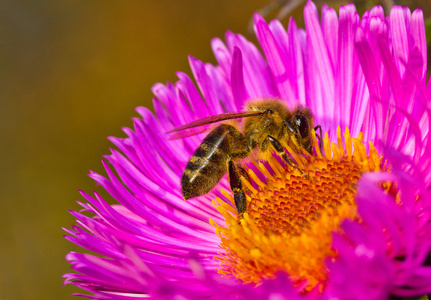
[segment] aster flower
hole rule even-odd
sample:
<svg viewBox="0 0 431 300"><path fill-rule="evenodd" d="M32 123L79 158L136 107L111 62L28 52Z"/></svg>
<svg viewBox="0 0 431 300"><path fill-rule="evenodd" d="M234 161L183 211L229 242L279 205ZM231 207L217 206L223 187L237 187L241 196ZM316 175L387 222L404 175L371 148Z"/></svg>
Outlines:
<svg viewBox="0 0 431 300"><path fill-rule="evenodd" d="M102 161L108 177L93 172L89 175L117 201L118 205L109 205L96 191L93 196L81 191L86 201L79 203L84 211L72 212L78 224L69 229L67 239L96 254L69 253L66 258L76 273L65 274L66 281L92 293L84 296L95 299L130 299L150 296L159 299L239 298L270 299L386 299L391 295L395 297L421 296L431 292L431 221L431 142L429 136L431 105L431 88L426 82L426 44L422 11L395 6L387 19L379 5L359 17L353 5L341 6L338 17L333 9L323 6L320 23L315 5L309 1L304 10L306 30L298 29L292 18L286 31L278 21L267 22L255 14L255 30L262 52L242 36L227 32L226 43L216 38L211 43L218 65L214 66L190 57L190 64L196 84L185 73L177 73L179 82L153 86L155 116L146 108L136 108L142 118L134 119L134 130L126 129L127 138L110 138L117 148ZM248 191L249 208L242 219L238 219L225 178L209 194L187 201L182 200L180 179L186 163L203 138L202 134L179 140L169 140L164 133L175 127L204 117L231 111L240 111L249 99L282 99L290 107L300 104L309 107L325 132L321 151L313 131L314 155L302 156L291 153L300 168L308 172L306 178L274 157L264 162L250 162L247 167L252 183L244 182Z"/></svg>

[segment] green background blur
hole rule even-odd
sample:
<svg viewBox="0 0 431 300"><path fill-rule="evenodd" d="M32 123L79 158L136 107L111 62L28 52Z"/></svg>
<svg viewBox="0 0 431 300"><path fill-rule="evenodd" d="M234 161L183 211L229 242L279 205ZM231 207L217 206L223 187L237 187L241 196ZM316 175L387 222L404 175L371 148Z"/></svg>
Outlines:
<svg viewBox="0 0 431 300"><path fill-rule="evenodd" d="M176 81L175 71L184 71L191 75L187 58L188 53L204 61L215 63L210 46L211 37L223 37L226 30L247 34L247 25L254 12L268 4L265 0L242 1L238 0L174 1L149 0L133 1L6 1L0 0L0 233L0 300L19 299L71 299L70 293L81 292L69 284L63 288L61 275L71 270L63 258L70 251L81 251L77 247L63 239L62 227L70 228L74 220L67 210L79 210L76 200L82 200L77 189L101 191L87 175L90 169L103 173L100 162L101 156L108 153L111 146L106 136L124 136L120 127L132 125L131 118L137 116L133 109L138 106L151 107L151 86L157 82ZM411 7L422 7L428 17L430 7L418 1L410 1ZM300 7L293 12L299 26L303 26L302 11ZM362 1L358 7L366 5ZM275 11L266 18L274 16Z"/></svg>

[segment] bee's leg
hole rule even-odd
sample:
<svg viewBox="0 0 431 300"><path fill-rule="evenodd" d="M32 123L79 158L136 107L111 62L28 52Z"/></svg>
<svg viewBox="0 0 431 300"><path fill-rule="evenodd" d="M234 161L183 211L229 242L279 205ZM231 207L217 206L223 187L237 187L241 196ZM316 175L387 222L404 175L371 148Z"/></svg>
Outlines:
<svg viewBox="0 0 431 300"><path fill-rule="evenodd" d="M322 130L320 125L318 125L314 127L314 131L317 131L315 130L319 129L319 133L318 135L316 134L317 139L318 137L319 143L320 152L322 152L323 143L322 136Z"/></svg>
<svg viewBox="0 0 431 300"><path fill-rule="evenodd" d="M284 149L278 140L273 137L269 135L268 134L268 138L271 143L275 149L289 165L293 167L297 167L295 163L291 157L287 155Z"/></svg>
<svg viewBox="0 0 431 300"><path fill-rule="evenodd" d="M247 208L246 195L243 189L242 184L240 177L241 175L239 171L235 165L231 157L230 157L228 161L229 182L230 184L231 189L234 195L234 199L236 208L241 218Z"/></svg>
<svg viewBox="0 0 431 300"><path fill-rule="evenodd" d="M298 170L304 177L308 177L297 165L293 160L285 151L283 147L278 140L273 137L269 135L268 134L268 138L271 143L277 152L281 154L282 158L291 166Z"/></svg>

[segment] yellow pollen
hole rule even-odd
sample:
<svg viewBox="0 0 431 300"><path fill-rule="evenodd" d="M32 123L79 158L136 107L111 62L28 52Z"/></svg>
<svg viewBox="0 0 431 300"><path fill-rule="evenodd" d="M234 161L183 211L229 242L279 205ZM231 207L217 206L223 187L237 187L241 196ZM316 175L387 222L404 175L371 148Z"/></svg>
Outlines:
<svg viewBox="0 0 431 300"><path fill-rule="evenodd" d="M246 283L259 283L262 279L273 278L277 272L284 271L288 273L293 283L299 286L305 286L304 292L314 288L323 289L327 278L325 260L337 257L331 246L332 233L339 230L341 222L345 219L358 219L355 201L356 184L363 172L380 171L382 160L372 143L369 144L369 153L367 153L360 134L358 138L352 138L347 128L342 140L340 128L337 132L337 143L331 143L326 133L323 139L323 153L320 152L319 145L313 130L312 139L316 154L304 156L295 154L289 149L299 167L308 177L303 176L299 171L292 167L280 164L274 156L268 161L271 171L261 163L253 162L261 173L266 177L266 181L249 169L249 176L254 183L255 188L246 180L242 178L247 191L247 211L240 219L234 207L217 198L213 204L225 218L225 226L220 225L211 220L221 241L220 246L225 251L214 258L220 261L219 273L228 276L233 276ZM232 195L225 191L221 192L234 204Z"/></svg>

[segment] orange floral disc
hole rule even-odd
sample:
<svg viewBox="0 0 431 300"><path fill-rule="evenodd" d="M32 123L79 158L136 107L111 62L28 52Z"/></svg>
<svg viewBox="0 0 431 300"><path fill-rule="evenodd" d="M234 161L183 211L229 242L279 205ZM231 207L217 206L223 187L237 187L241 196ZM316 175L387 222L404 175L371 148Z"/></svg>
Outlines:
<svg viewBox="0 0 431 300"><path fill-rule="evenodd" d="M352 139L347 128L344 134L344 143L341 137L341 130L337 129L338 143L331 143L326 133L323 141L324 155L321 154L314 131L312 135L316 155L304 157L297 155L288 149L296 161L299 167L308 177L301 175L299 171L293 168L281 165L277 159L271 158L268 162L273 171L269 171L262 163L255 163L260 172L267 177L267 182L262 182L251 169L247 170L250 177L258 186L257 190L244 178L243 183L249 190L247 211L241 219L234 208L220 199L214 201L215 206L225 219L225 227L210 220L221 240L220 247L226 251L214 258L220 261L219 273L237 278L246 283L259 283L262 279L273 278L278 271L286 271L295 285L303 287L305 291L315 288L323 289L327 278L325 260L336 257L336 253L331 247L332 233L339 230L341 222L346 218L356 220L358 219L355 201L356 184L363 172L380 171L382 159L370 141L368 155L361 137ZM223 190L223 192L233 204L233 196Z"/></svg>

